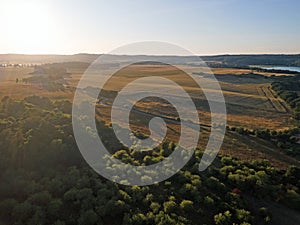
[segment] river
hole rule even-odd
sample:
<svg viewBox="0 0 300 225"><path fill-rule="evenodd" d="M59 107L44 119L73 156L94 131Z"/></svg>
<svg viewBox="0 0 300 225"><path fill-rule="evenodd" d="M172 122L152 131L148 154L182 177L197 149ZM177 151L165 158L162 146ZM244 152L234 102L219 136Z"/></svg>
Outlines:
<svg viewBox="0 0 300 225"><path fill-rule="evenodd" d="M269 70L273 69L276 70L285 70L297 72L300 72L300 67L288 66L260 66L261 68Z"/></svg>

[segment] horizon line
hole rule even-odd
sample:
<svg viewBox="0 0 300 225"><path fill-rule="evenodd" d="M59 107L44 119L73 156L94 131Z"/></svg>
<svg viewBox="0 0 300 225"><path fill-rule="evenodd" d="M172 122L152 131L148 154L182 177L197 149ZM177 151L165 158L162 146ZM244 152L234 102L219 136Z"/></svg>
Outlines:
<svg viewBox="0 0 300 225"><path fill-rule="evenodd" d="M158 55L152 54L154 55L148 54L120 54L100 53L90 53L80 52L78 53L72 53L68 54L60 53L0 53L0 56L9 55L38 56L66 56L85 55L109 55L128 56L171 56L186 57L197 56L201 57L228 56L244 56L271 55L295 55L300 55L300 52L296 53L290 53L286 52L282 53L226 53L208 54L204 54L184 55L172 55L164 54Z"/></svg>

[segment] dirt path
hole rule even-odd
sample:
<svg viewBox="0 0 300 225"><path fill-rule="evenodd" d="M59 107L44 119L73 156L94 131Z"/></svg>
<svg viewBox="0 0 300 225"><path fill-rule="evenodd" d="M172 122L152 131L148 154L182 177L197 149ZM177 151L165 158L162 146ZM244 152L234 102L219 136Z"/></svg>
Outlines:
<svg viewBox="0 0 300 225"><path fill-rule="evenodd" d="M263 85L258 87L258 93L262 96L266 97L272 106L276 111L281 113L285 113L289 112L288 108L284 105L284 103L274 96L274 95L269 85Z"/></svg>

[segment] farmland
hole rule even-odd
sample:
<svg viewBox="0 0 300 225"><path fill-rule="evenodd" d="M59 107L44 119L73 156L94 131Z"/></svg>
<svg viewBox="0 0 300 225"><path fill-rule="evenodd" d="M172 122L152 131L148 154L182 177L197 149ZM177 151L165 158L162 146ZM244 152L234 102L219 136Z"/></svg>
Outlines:
<svg viewBox="0 0 300 225"><path fill-rule="evenodd" d="M224 94L227 110L228 127L241 127L251 129L259 129L268 128L274 130L283 130L289 128L289 123L290 113L288 108L281 99L275 97L268 85L273 81L262 76L248 76L244 70L226 68L226 74L219 69L214 70L216 78L218 79ZM158 65L134 65L117 73L109 82L104 89L118 91L125 85L140 76L141 72L149 76L163 76L180 84L191 95L193 100L196 104L202 126L202 132L199 144L204 149L209 133L210 119L209 108L203 93L192 81L185 77L177 68L168 66ZM38 85L34 84L25 84L21 82L16 83L16 77L20 80L30 77L35 68L1 68L1 93L2 97L6 95L16 99L21 99L27 96L35 95L48 97L54 100L63 99L72 100L77 84L88 64L74 63L66 63L58 66L65 66L70 76L65 78L68 86L67 90L49 91L44 89ZM242 137L241 135L228 131L221 152L226 155L234 155L242 159L249 160L260 158L269 160L280 167L285 167L293 161L290 157L281 154L279 149L275 150L277 147L271 143L265 142L249 137ZM141 112L149 113L147 120L147 114L132 112L132 129L143 133L148 134L147 122L154 115L162 115L175 120L178 115L172 106L165 102L159 100L147 99L144 101L140 101L134 106ZM108 124L110 123L110 108L109 104L105 105L97 105L98 114L97 118ZM176 140L180 128L178 123L168 121L168 125L171 129L168 135L169 140ZM194 67L186 66L186 71L197 72ZM158 87L159 89L167 88L157 84L146 84ZM111 103L113 99L108 98L107 103ZM204 91L213 91L207 89Z"/></svg>
<svg viewBox="0 0 300 225"><path fill-rule="evenodd" d="M280 98L276 98L269 87L272 80L260 76L254 77L243 75L245 71L241 75L239 69L230 69L232 74L227 74L230 70L226 68L226 74L221 73L214 74L219 81L225 98L228 115L228 125L245 127L250 129L267 127L271 129L285 129L289 127L289 118L290 116L288 108ZM32 95L46 96L55 99L67 99L72 100L75 88L83 73L87 66L86 64L72 64L67 66L68 71L72 76L65 78L69 86L69 90L49 92L35 84L16 83L17 77L20 81L25 78L28 78L33 70L33 68L0 68L0 74L1 79L0 88L0 92L1 96L9 95L15 98L20 98ZM199 103L197 106L204 124L208 124L210 119L209 116L209 109L205 103L205 97L201 91L190 81L184 78L182 74L178 74L177 68L166 68L156 65L152 67L148 65L147 67L136 66L129 68L110 82L105 88L109 90L118 90L126 84L138 77L133 74L141 71L149 75L161 75L178 83L191 94L194 101ZM160 102L156 102L157 108L163 111L168 109L165 107L159 107ZM186 69L192 71L196 69L191 67ZM158 84L148 84L163 88L158 86ZM214 72L220 72L220 68ZM149 104L143 108L150 107Z"/></svg>
<svg viewBox="0 0 300 225"><path fill-rule="evenodd" d="M148 190L139 189L138 193L142 195L143 190L156 196L166 190L169 185L179 185L180 193L176 196L182 209L173 211L172 217L165 217L169 221L175 219L174 214L182 215L183 224L198 222L198 217L190 216L189 211L182 211L189 205L191 211L198 207L197 215L205 215L205 222L211 224L228 213L220 214L218 206L208 210L201 205L213 205L217 202L228 202L224 209L234 208L233 201L224 199L221 193L231 196L231 192L238 187L243 193L247 207L240 203L238 207L247 209L235 213L250 212L253 217L233 217L231 221L256 221L270 221L269 214L277 221L283 220L276 213L280 211L288 215L287 221L291 224L299 219L297 211L297 193L284 187L297 187L293 177L289 174L290 166L300 167L298 155L291 155L291 145L289 137L298 133L288 133L294 126L291 119L293 109L283 101L271 87L272 82L291 75L285 73L275 77L271 74L259 73L245 69L229 68L212 68L224 94L227 111L227 129L223 144L217 158L207 172L198 177L198 161L207 145L211 129L210 111L204 92L215 93L207 84L201 89L184 73L174 65L148 64L135 64L118 71L105 85L98 98L95 111L99 134L105 145L116 158L138 165L143 165L162 160L162 156L167 156L178 141L181 127L176 108L167 101L152 96L141 100L136 103L130 113L130 127L136 136L142 138L149 136L149 121L157 115L164 119L168 129L163 143L148 153L136 153L124 147L115 137L111 128L111 107L118 92L129 83L144 76L162 76L179 84L191 97L196 106L200 121L201 130L195 157L184 170L164 183ZM80 182L94 182L97 186L101 184L99 201L104 201L105 209L109 201L123 206L110 206L121 210L116 213L119 219L111 219L111 213L95 206L104 223L117 224L121 222L127 206L134 204L122 195L126 194L134 196L131 189L105 182L86 167L72 137L71 112L72 102L77 85L89 63L71 62L73 63L58 63L24 67L12 67L0 68L1 128L5 138L0 142L1 148L5 149L2 160L5 171L2 178L9 181L0 185L0 195L9 187L13 190L20 190L18 182L12 181L9 174L13 173L17 177L22 177L22 188L27 191L20 197L14 191L10 196L18 200L5 199L0 202L1 211L12 210L16 218L0 213L5 224L15 220L24 222L35 220L24 218L22 213L18 213L18 208L29 207L40 211L48 221L65 220L69 225L84 220L85 214L69 219L69 215L78 211L71 202L77 189L70 185L75 185L80 189L78 193L96 193L95 187ZM144 213L155 204L162 204L164 213L169 213L168 204L175 204L175 197L163 194L150 205L143 200ZM140 90L153 86L155 90L166 90L170 87L153 79L150 83L142 84L136 88ZM30 171L40 170L42 167L47 178L40 181L25 172L26 176L21 176L23 169ZM34 199L40 195L52 203L48 206L38 206ZM191 197L180 194L191 192L184 190L190 185L181 185L182 180L190 180L193 189ZM199 72L196 66L184 65L184 70L197 76ZM83 211L91 208L95 199L89 194L87 198L89 203L81 207ZM136 215L140 215L141 211L130 211L130 224L136 224ZM53 204L62 209L60 213L51 214ZM114 197L106 197L101 193L105 190L111 190ZM146 219L152 223L158 220L159 214ZM62 182L63 192L57 190L55 182ZM264 196L275 197L280 200L268 202ZM99 218L90 210L87 216L95 219ZM31 195L32 185L32 180L38 185ZM88 87L81 93L87 93L95 89ZM95 73L90 79L99 79L99 74ZM119 108L116 113L123 113L124 108ZM185 132L193 132L193 126ZM263 217L259 216L260 211L264 211ZM265 213L265 206L271 211ZM52 168L56 168L53 179L53 172ZM291 201L292 193L296 198ZM149 198L149 194L141 198ZM65 176L66 171L71 176ZM49 191L42 191L49 187ZM293 143L293 148L298 145ZM45 183L48 178L50 183ZM253 179L257 180L255 185Z"/></svg>
<svg viewBox="0 0 300 225"><path fill-rule="evenodd" d="M215 75L221 86L225 99L228 115L228 126L236 126L245 127L250 129L267 127L271 129L283 130L289 127L289 118L290 116L288 108L279 97L276 99L268 87L272 81L261 76L251 77L241 74L239 69L230 69L232 74L227 74L230 70L226 68L226 74L220 74L216 73ZM20 98L32 95L46 96L55 99L67 99L72 100L74 92L78 82L87 66L86 64L82 65L71 64L67 65L67 69L71 76L65 79L69 86L69 90L49 92L35 84L16 83L16 77L20 80L30 76L29 73L33 71L33 68L1 68L0 72L0 76L2 80L0 84L0 92L1 96L9 95L14 98ZM135 66L128 68L115 76L104 89L118 91L122 87L138 77L137 73L142 72L148 76L163 76L180 84L192 97L194 101L198 103L197 106L203 124L209 124L209 109L202 91L193 84L191 80L185 78L183 74L178 73L178 69L168 67L147 65L147 67L143 66ZM159 102L155 102L157 114L162 113L170 112L166 106ZM151 104L144 104L141 110L149 110L146 108L151 108ZM160 88L165 88L157 84L147 84ZM186 69L192 71L196 69L191 67ZM142 105L140 101L137 106ZM215 72L220 72L220 70L215 70Z"/></svg>

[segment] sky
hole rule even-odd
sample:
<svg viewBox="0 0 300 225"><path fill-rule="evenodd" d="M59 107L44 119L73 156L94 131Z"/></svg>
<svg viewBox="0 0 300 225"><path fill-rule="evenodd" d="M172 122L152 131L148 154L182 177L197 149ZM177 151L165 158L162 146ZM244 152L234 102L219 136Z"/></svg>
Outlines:
<svg viewBox="0 0 300 225"><path fill-rule="evenodd" d="M65 54L88 53L106 53L113 49L126 44L142 41L161 41L176 44L185 48L196 54L203 55L231 54L290 53L300 53L300 1L295 0L165 0L44 0L0 0L0 19L1 23L0 48L0 54L10 53L33 54Z"/></svg>

